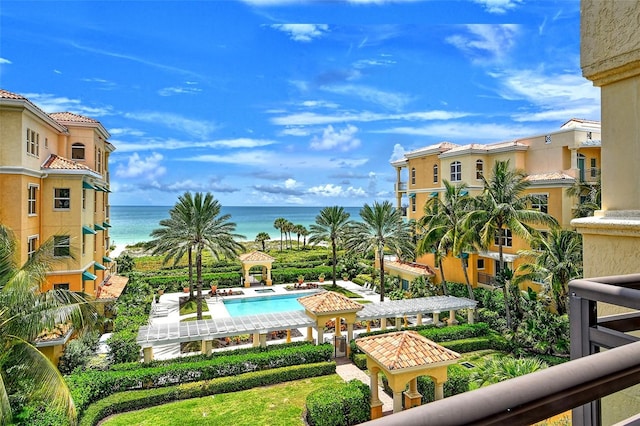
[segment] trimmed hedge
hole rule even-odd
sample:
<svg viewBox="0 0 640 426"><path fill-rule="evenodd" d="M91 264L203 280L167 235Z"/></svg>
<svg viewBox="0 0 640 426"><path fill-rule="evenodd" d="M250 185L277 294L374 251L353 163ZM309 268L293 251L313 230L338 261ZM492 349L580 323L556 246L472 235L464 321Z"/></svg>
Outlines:
<svg viewBox="0 0 640 426"><path fill-rule="evenodd" d="M80 420L80 426L93 426L106 417L115 414L159 405L180 400L245 390L289 381L334 374L336 369L336 362L321 362L304 365L299 365L242 374L236 376L219 378L198 382L153 389L120 392L109 396L89 406Z"/></svg>
<svg viewBox="0 0 640 426"><path fill-rule="evenodd" d="M482 337L477 337L466 339L462 339L454 341L442 342L441 345L456 352L461 353L471 352L481 350L492 349L501 351L505 351L509 349L509 345L506 339L496 333L490 333L492 334Z"/></svg>
<svg viewBox="0 0 640 426"><path fill-rule="evenodd" d="M364 422L370 420L370 390L368 386L355 378L347 383L334 386L327 388L314 391L307 397L306 404L306 420L310 426L345 426L356 425Z"/></svg>
<svg viewBox="0 0 640 426"><path fill-rule="evenodd" d="M120 371L115 370L82 372L68 376L67 381L77 408L80 413L91 403L116 392L137 389L147 389L229 376L234 376L249 372L296 365L329 361L333 354L333 347L328 344L317 346L309 345L286 348L260 353L252 353L240 355L220 356L203 361L176 363L154 367Z"/></svg>

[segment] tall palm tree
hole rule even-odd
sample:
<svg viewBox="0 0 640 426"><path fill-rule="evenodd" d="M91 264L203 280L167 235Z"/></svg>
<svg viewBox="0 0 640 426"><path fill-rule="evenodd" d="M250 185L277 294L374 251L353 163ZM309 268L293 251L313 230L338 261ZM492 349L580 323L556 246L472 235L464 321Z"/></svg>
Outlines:
<svg viewBox="0 0 640 426"><path fill-rule="evenodd" d="M34 345L34 341L41 332L52 329L59 324L68 324L80 333L94 324L97 316L93 307L80 295L70 291L57 289L42 293L40 289L46 278L46 274L55 260L53 256L53 239L45 241L24 265L18 266L15 261L17 244L13 233L0 223L0 424L9 424L12 420L12 411L9 398L12 384L27 378L33 385L33 397L42 398L51 406L63 410L72 424L76 422L76 410L68 388L63 378L55 366ZM6 374L11 369L11 375Z"/></svg>
<svg viewBox="0 0 640 426"><path fill-rule="evenodd" d="M306 247L307 239L306 237L309 236L309 230L305 227L301 225L300 231L300 235L303 237L303 247Z"/></svg>
<svg viewBox="0 0 640 426"><path fill-rule="evenodd" d="M315 244L321 242L329 242L332 249L332 271L333 287L337 286L336 280L337 270L337 246L343 239L350 223L349 219L350 215L343 207L335 206L323 208L315 218L315 223L310 225L310 233L309 244Z"/></svg>
<svg viewBox="0 0 640 426"><path fill-rule="evenodd" d="M265 242L271 239L268 233L264 232L261 232L257 234L255 240L256 242L261 243L262 247L262 251L266 251Z"/></svg>
<svg viewBox="0 0 640 426"><path fill-rule="evenodd" d="M593 216L595 211L601 209L601 173L599 170L597 173L595 182L587 182L580 180L576 180L574 184L566 190L566 195L573 197L578 198L578 202L575 210L572 215L577 218Z"/></svg>
<svg viewBox="0 0 640 426"><path fill-rule="evenodd" d="M531 203L538 200L535 196L524 193L531 183L526 179L526 175L522 170L511 169L509 160L504 161L496 161L493 167L491 177L488 181L484 175L482 178L484 189L474 210L467 214L463 223L464 228L470 233L477 233L477 242L480 247L485 250L497 241L499 256L499 268L496 274L502 284L505 301L507 327L511 328L511 318L509 306L508 287L508 275L509 271L505 270L503 247L507 230L530 243L538 232L532 225L541 225L551 227L559 226L557 222L552 216L537 210L530 209Z"/></svg>
<svg viewBox="0 0 640 426"><path fill-rule="evenodd" d="M523 256L532 258L533 262L522 263L517 270L519 280L526 280L543 281L547 292L554 300L559 316L568 312L568 281L582 277L583 266L582 261L582 236L575 231L558 228L553 228L545 238L536 239L532 244L537 249L518 252Z"/></svg>
<svg viewBox="0 0 640 426"><path fill-rule="evenodd" d="M467 272L465 254L469 249L468 236L462 228L462 219L471 210L472 200L468 195L467 184L452 185L448 180L442 180L445 188L442 199L438 197L429 198L424 207L424 216L420 219L419 225L425 230L418 242L416 249L418 255L428 252L434 247L440 270L444 294L448 295L442 262L442 257L450 253L460 258L465 277L467 287L470 299L474 299L473 290Z"/></svg>
<svg viewBox="0 0 640 426"><path fill-rule="evenodd" d="M305 234L307 230L306 229L303 225L297 224L299 225L294 225L292 232L294 232L297 236L297 247L299 251L300 249L300 237Z"/></svg>
<svg viewBox="0 0 640 426"><path fill-rule="evenodd" d="M285 233L285 246L288 242L288 248L292 250L292 244L291 233L293 230L295 225L291 222L287 220L284 224L283 229Z"/></svg>
<svg viewBox="0 0 640 426"><path fill-rule="evenodd" d="M349 227L345 244L347 248L363 253L373 251L379 260L380 268L380 302L384 301L385 291L384 264L384 251L387 247L400 258L413 258L414 245L409 224L403 220L402 211L393 207L390 202L386 201L381 204L377 201L371 207L367 204L359 211L363 222L353 222Z"/></svg>
<svg viewBox="0 0 640 426"><path fill-rule="evenodd" d="M275 219L274 224L274 228L278 229L279 230L281 235L280 242L280 250L282 253L283 247L283 234L285 226L288 221L284 218L280 217Z"/></svg>

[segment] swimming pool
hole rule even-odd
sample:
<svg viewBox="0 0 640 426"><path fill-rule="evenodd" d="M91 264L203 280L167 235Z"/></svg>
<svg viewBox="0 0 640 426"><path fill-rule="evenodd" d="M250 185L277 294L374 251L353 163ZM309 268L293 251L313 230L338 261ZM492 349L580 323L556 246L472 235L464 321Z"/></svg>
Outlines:
<svg viewBox="0 0 640 426"><path fill-rule="evenodd" d="M226 300L223 302L228 312L231 317L236 317L240 316L282 312L300 310L304 309L297 299L314 293L316 292L307 292L288 295L265 296Z"/></svg>

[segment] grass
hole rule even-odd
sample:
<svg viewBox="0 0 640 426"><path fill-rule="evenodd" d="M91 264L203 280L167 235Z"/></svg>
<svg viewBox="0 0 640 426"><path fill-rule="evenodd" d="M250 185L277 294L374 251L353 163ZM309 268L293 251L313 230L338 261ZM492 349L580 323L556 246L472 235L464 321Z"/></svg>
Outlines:
<svg viewBox="0 0 640 426"><path fill-rule="evenodd" d="M196 300L194 299L190 299L192 300L189 300L180 307L180 315L185 315L194 313L197 311L197 307ZM204 312L208 312L209 310L206 302L203 299L202 304L202 311Z"/></svg>
<svg viewBox="0 0 640 426"><path fill-rule="evenodd" d="M138 425L167 426L176 424L178 418L180 425L189 426L200 426L206 424L221 424L278 426L303 425L302 416L307 395L313 391L334 384L343 382L339 375L332 375L289 382L267 387L262 387L244 391L192 399L172 403L137 411L116 415L101 424L105 426L128 426L133 424Z"/></svg>
<svg viewBox="0 0 640 426"><path fill-rule="evenodd" d="M335 286L335 287L331 284L325 284L320 286L326 290L331 291L333 291L342 294L347 297L352 298L361 298L362 296L347 289L338 285Z"/></svg>
<svg viewBox="0 0 640 426"><path fill-rule="evenodd" d="M191 317L185 318L180 320L180 322L194 321L197 320L197 316L193 316L195 317ZM202 320L207 320L212 319L211 315L203 315L202 318Z"/></svg>

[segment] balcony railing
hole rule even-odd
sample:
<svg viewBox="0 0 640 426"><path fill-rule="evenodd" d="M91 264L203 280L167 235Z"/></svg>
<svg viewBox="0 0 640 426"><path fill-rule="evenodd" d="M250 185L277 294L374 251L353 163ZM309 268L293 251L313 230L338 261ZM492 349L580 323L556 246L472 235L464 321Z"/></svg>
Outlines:
<svg viewBox="0 0 640 426"><path fill-rule="evenodd" d="M482 284L494 286L496 285L496 280L495 276L486 273L478 272L477 275L477 282Z"/></svg>
<svg viewBox="0 0 640 426"><path fill-rule="evenodd" d="M583 280L574 280L570 284L571 361L547 369L437 401L365 423L372 426L395 425L411 426L428 425L530 425L572 409L572 424L590 426L602 424L599 399L640 383L640 338L627 333L640 330L640 311L598 318L598 301L633 309L640 309L640 274ZM637 413L617 413L629 417L616 425L639 425L640 419ZM595 354L601 347L609 350Z"/></svg>
<svg viewBox="0 0 640 426"><path fill-rule="evenodd" d="M396 192L403 191L407 191L407 182L396 182L395 186Z"/></svg>
<svg viewBox="0 0 640 426"><path fill-rule="evenodd" d="M588 168L584 169L580 169L579 172L579 180L582 182L589 182L594 183L598 181L598 177L600 174L600 169L598 168Z"/></svg>

